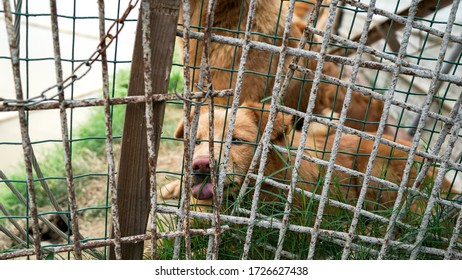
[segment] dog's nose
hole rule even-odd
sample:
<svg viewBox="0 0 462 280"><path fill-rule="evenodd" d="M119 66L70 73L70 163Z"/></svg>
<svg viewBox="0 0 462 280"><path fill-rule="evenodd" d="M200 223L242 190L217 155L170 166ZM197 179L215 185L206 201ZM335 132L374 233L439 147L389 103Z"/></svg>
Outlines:
<svg viewBox="0 0 462 280"><path fill-rule="evenodd" d="M193 172L206 173L210 173L210 162L209 157L198 157L193 160L192 166Z"/></svg>

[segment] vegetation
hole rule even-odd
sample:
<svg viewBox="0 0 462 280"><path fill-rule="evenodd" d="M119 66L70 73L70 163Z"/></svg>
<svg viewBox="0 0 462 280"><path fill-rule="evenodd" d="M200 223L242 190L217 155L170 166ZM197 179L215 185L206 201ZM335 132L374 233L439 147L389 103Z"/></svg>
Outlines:
<svg viewBox="0 0 462 280"><path fill-rule="evenodd" d="M108 200L105 125L103 108L94 108L87 122L75 128L72 137L72 160L80 214L82 223L89 223L91 227L101 227L99 234L89 232L89 236L104 239L108 234L107 221L109 205ZM58 143L38 158L39 164L44 176L40 181L35 173L37 186L45 182L61 206L67 210L67 192L62 145ZM182 103L169 103L165 117L159 162L167 161L173 152L182 160L181 146L178 142L171 139L177 123L182 116ZM250 259L274 259L274 245L278 243L279 229L269 229L256 226L254 230L250 252ZM221 236L219 259L241 259L247 229L246 225L228 224L231 228ZM445 249L448 244L439 237L448 237L454 225L454 220L440 220L442 209L437 209L433 215L430 224L430 232L424 242L425 246ZM284 251L283 258L305 259L307 255L311 236L307 233L288 231L283 246ZM293 207L290 218L290 224L306 227L312 227L316 216L317 202L307 199L300 207ZM338 231L347 231L352 219L352 212L339 209L335 214L325 213L322 224L323 229ZM257 212L265 216L267 221L281 220L284 214L285 196L281 194L274 201L260 202ZM341 259L343 247L332 242L331 237L321 237L318 241L315 258L320 259ZM11 214L17 216L27 216L26 207L20 203L17 197L1 184L0 193L0 201ZM365 236L383 237L387 225L361 217L357 229L357 234ZM112 108L114 148L118 152L123 126L125 106L120 105ZM192 236L193 259L205 259L208 241L208 236ZM351 259L370 259L375 258L374 250L380 250L380 246L374 246L356 241L355 244L361 248L350 255ZM112 92L115 97L126 96L129 77L128 71L119 71ZM22 195L26 196L25 176L23 166L18 166L18 171L10 175L9 180ZM164 239L159 242L158 252L160 259L172 259L174 240ZM177 217L166 215L158 217L158 231L175 231ZM38 205L42 214L54 211L51 207L48 197L42 187L37 188ZM181 68L174 66L170 86L170 91L181 91ZM395 238L413 244L418 230L407 231L400 229ZM224 201L221 213L238 215L233 210L235 206L235 197ZM409 258L409 252L392 247L389 251L391 259ZM208 228L212 226L206 222L195 219L191 224L197 228ZM246 209L250 209L251 189L242 204ZM374 213L387 217L391 216L391 210L378 210ZM421 216L409 217L416 226L421 222ZM342 196L334 199L353 205L357 202L353 200L346 201ZM434 255L421 254L420 257L426 259L436 259ZM59 255L49 255L48 258L59 258ZM322 188L322 177L317 186ZM6 224L7 220L3 218L0 223ZM432 182L426 182L430 187ZM258 222L264 218L257 218Z"/></svg>
<svg viewBox="0 0 462 280"><path fill-rule="evenodd" d="M422 246L446 250L448 243L446 238L450 237L456 221L454 217L441 219L443 211L443 207L437 206L431 217L426 236ZM280 230L276 228L270 228L255 226L253 233L249 255L249 259L274 259L274 252L278 243ZM221 235L219 259L240 259L242 255L248 226L222 222L231 228ZM311 236L310 233L287 230L284 241L282 259L307 259ZM351 211L338 209L333 213L329 211L324 213L321 229L342 232L348 232L353 216ZM318 239L314 259L341 259L343 250L342 240L329 236L320 236ZM307 228L312 227L316 217L317 203L308 199L303 205L298 207L294 206L291 212L289 224ZM282 221L286 199L281 195L274 201L260 201L257 213L262 216L256 218L256 222L263 221L271 222ZM415 228L407 229L398 226L394 236L394 240L414 245L418 232L418 227L422 220L422 216L409 212L404 219ZM356 234L361 236L381 238L385 235L388 224L362 217L358 221ZM354 243L358 248L350 253L350 259L363 260L376 259L382 244L373 245L355 239ZM205 258L209 236L191 236L192 258L200 260ZM163 240L158 249L160 259L171 259L173 255L174 240ZM411 256L409 251L390 245L386 259L407 259ZM226 200L220 212L224 215L239 215L238 212L232 212L235 206L235 199ZM168 219L159 218L158 223L161 231L174 230L176 225ZM192 228L212 228L211 224L198 219L191 219ZM374 213L389 218L392 213L391 209L371 211ZM418 259L443 259L432 254L420 253ZM241 206L246 209L250 209L251 198L249 194ZM355 200L347 201L337 197L333 199L352 205L356 204ZM185 258L185 249L183 245L181 258Z"/></svg>

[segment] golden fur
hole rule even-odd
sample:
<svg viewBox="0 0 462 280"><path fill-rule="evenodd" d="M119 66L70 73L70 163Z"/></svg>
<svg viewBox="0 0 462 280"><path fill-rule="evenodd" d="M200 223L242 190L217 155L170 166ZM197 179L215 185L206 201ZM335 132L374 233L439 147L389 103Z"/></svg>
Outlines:
<svg viewBox="0 0 462 280"><path fill-rule="evenodd" d="M249 143L255 143L262 134L269 116L268 112L261 112L261 104L245 103L244 106L256 109L239 108L233 135L234 142L230 151L228 173L233 175L228 175L225 183L228 195L232 196L237 194L249 167L254 154L254 145ZM354 135L343 134L340 143L336 164L364 173L373 147L373 141L362 139ZM403 174L408 154L404 151L381 144L379 148L372 172L372 176L399 184ZM342 172L334 171L329 195L331 199L353 201L358 198L362 183L362 177L354 177ZM301 132L292 130L292 118L279 112L274 125L274 129L271 135L271 142L282 147L297 147L300 140ZM365 210L392 208L398 192L390 190L387 186L374 182L370 182L366 197ZM320 194L319 178L323 178L326 168L303 159L299 172L299 188ZM306 154L312 157L328 160L335 136L314 134L310 131L306 145ZM286 162L290 161L293 165L294 157L282 159L279 154L270 149L265 170L265 177L270 175L276 180L291 179L291 171ZM209 158L209 122L208 111L203 110L200 116L197 136L198 142L195 149L194 159ZM224 135L228 129L225 109L217 108L215 112L214 123L215 128L214 135L215 139L223 139ZM160 190L160 195L166 199L180 196L180 184L176 180ZM418 167L415 163L411 171L408 187L412 186L415 179ZM215 158L219 159L221 143L215 143ZM176 137L181 138L183 134L183 127L181 123L176 130ZM449 184L445 181L441 190L441 194L449 192ZM262 187L271 193L279 193L268 185ZM436 169L428 172L429 178L436 177ZM211 205L211 199L195 201ZM396 141L404 145L410 146L409 141ZM262 200L275 199L268 195L264 195ZM302 198L297 196L295 203L300 205ZM422 208L422 204L426 201L421 198L418 213ZM414 161L421 162L421 158L417 156ZM348 187L353 184L358 187ZM386 135L385 138L393 140ZM259 127L260 118L262 122Z"/></svg>
<svg viewBox="0 0 462 280"><path fill-rule="evenodd" d="M279 57L269 53L251 48L248 55L240 100L241 104L245 102L259 102L267 96L271 95ZM281 0L259 0L257 4L254 23L252 31L261 35L253 34L251 40L263 42L274 45L280 45L282 41L271 38L276 34L282 38L287 9L287 5L281 5ZM237 72L242 52L241 48L229 45L211 42L210 54L211 76L213 88L217 90L234 88L237 77ZM218 35L243 38L250 0L245 0L242 8L242 0L218 0L214 16L214 28L214 33ZM383 102L353 92L351 104L347 114L349 119L346 123L347 126L362 130L373 131L377 130L377 124L368 124L363 126L363 121L372 122L379 122L383 107ZM341 111L346 92L345 88L322 82L320 82L314 113L325 115L332 110L337 113ZM304 77L298 70L291 82L283 101L284 105L305 112L307 107L311 88L311 76ZM191 7L190 11L192 31L196 31L195 26L205 26L208 0L190 0ZM199 81L199 69L203 46L203 42L191 39L190 52L191 63L196 69L191 69L191 75L194 84ZM304 25L303 21L296 15L306 14L313 6L304 3L298 3L290 33L290 38L301 38ZM333 77L339 78L339 68L335 63L326 62L323 68L323 73ZM308 65L308 69L315 70L318 63L314 60L307 61L301 58L299 65ZM216 104L230 104L232 98L215 98ZM298 45L298 40L289 40L289 46L295 49ZM319 52L319 44L310 44L309 49ZM285 61L285 72L293 58L287 57ZM233 30L240 30L239 35L222 29ZM242 20L239 24L239 16L242 12ZM182 24L182 10L179 20ZM299 80L304 78L306 82ZM366 110L370 104L370 109Z"/></svg>

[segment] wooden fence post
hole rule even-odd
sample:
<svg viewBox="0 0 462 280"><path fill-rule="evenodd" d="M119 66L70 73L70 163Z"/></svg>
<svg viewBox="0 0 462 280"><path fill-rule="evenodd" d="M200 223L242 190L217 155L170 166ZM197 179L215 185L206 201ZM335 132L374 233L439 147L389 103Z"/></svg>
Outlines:
<svg viewBox="0 0 462 280"><path fill-rule="evenodd" d="M145 233L149 214L150 202L150 194L147 144L145 120L145 104L127 104L125 119L117 184L121 237L136 235ZM169 75L171 69L179 10L180 0L151 0L151 17L152 81L153 94L166 93L168 89ZM128 96L144 95L144 75L142 41L142 27L140 14L137 27L128 92ZM155 148L158 152L165 107L165 102L157 102L153 104L154 118L154 134L156 138ZM123 259L142 259L143 255L144 243L121 245ZM111 245L109 259L115 259L114 247Z"/></svg>

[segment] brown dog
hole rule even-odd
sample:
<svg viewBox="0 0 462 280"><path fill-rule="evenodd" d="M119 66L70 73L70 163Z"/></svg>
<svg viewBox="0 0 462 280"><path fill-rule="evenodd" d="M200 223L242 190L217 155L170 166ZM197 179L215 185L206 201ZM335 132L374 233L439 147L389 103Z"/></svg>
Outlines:
<svg viewBox="0 0 462 280"><path fill-rule="evenodd" d="M249 169L254 153L255 143L259 141L267 122L269 113L261 112L261 104L247 103L242 105L251 108L238 108L232 142L225 185L228 196L235 196L238 192ZM203 110L200 115L196 145L192 168L194 173L193 178L192 197L200 203L211 204L212 188L208 174L210 173L209 156L209 120L208 111ZM335 163L342 166L364 173L366 169L373 145L373 141L362 139L354 135L343 134L340 142L339 151ZM379 148L372 172L372 176L399 184L402 177L408 154L404 151L381 144ZM331 183L329 198L337 200L346 201L354 206L359 195L363 181L362 177L355 177L339 171L334 171ZM271 139L272 144L284 147L297 147L300 140L301 132L292 130L292 120L290 116L279 113L275 121ZM370 181L366 197L364 209L371 210L387 209L392 207L396 198L397 192L382 184ZM312 192L320 194L322 187L322 179L327 168L303 159L300 169L297 187ZM265 171L265 176L270 176L277 181L290 180L294 157L283 154L270 150ZM312 134L310 129L306 146L305 154L311 157L328 160L334 139L333 135ZM216 108L214 118L214 137L219 140L224 138L228 121L225 109ZM180 196L180 182L174 182L161 189L160 194L166 199ZM420 213L425 207L425 199L415 200L411 210ZM408 187L412 186L418 170L418 164L415 164L411 171ZM441 196L445 198L448 193L450 185L445 181L441 190ZM215 158L219 160L221 143L215 143ZM266 193L281 193L267 185L262 185ZM179 124L176 133L176 137L181 138L183 134L183 125ZM436 170L431 170L427 173L429 178L436 176ZM302 199L301 195L296 198L295 204L301 205ZM320 124L313 123L309 125L316 131L322 131L315 126ZM262 200L275 199L270 195L264 195ZM426 188L432 184L427 181L420 188ZM409 141L397 141L404 145L410 146ZM423 161L421 157L415 157L416 163Z"/></svg>
<svg viewBox="0 0 462 280"><path fill-rule="evenodd" d="M240 100L241 104L245 102L259 102L272 93L279 55L251 48L248 55ZM280 46L286 18L287 4L281 5L281 0L258 0L253 28L252 40ZM210 53L211 76L213 88L219 90L235 87L237 76L237 70L242 53L242 49L234 46L212 42ZM223 36L243 38L243 31L245 30L250 0L217 0L214 17L214 33ZM383 109L383 101L372 99L356 92L353 92L351 104L347 114L348 119L346 125L360 130L375 131ZM289 86L283 101L284 105L302 111L306 111L310 93L312 76L305 76L297 71ZM323 114L327 111L333 111L337 113L341 111L346 92L345 88L339 87L325 82L321 82L318 89L318 94L314 110L314 114ZM205 26L208 0L190 0L191 7L190 11L192 31L196 31L196 26ZM203 42L192 39L190 46L190 55L192 67L191 76L195 84L199 81L199 69L203 48ZM297 39L301 38L304 26L303 21L295 14L290 33L289 47L295 48L299 45ZM335 63L325 62L322 73L339 79L339 68ZM312 70L316 69L317 61L301 59L298 65L305 66ZM296 14L306 13L312 6L305 3L298 3L296 7ZM214 99L216 103L230 105L232 98L223 97ZM313 42L307 47L314 51L319 51L318 41L315 37ZM293 58L286 57L284 71L286 71ZM182 21L182 12L180 12L180 25ZM365 121L370 123L364 125Z"/></svg>

